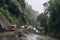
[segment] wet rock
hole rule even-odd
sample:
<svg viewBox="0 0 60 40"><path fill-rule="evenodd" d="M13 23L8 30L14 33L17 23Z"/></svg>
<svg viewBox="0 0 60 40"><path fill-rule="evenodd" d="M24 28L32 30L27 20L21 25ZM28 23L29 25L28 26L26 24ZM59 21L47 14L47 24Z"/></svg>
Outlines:
<svg viewBox="0 0 60 40"><path fill-rule="evenodd" d="M18 29L15 31L13 32L20 37L25 37L25 35L23 34L25 34L22 29Z"/></svg>
<svg viewBox="0 0 60 40"><path fill-rule="evenodd" d="M21 29L18 29L16 31L9 31L9 32L2 33L0 34L0 40L20 40L21 39L21 40L24 40L24 39L22 39L23 37L27 37L24 35L24 32ZM22 38L21 37L22 37Z"/></svg>

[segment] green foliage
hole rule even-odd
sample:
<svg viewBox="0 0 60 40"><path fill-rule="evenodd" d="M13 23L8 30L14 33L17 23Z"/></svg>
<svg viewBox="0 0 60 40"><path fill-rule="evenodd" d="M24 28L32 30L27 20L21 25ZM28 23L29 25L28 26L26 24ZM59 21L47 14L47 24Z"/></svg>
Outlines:
<svg viewBox="0 0 60 40"><path fill-rule="evenodd" d="M11 24L15 24L20 25L22 24L23 25L27 24L31 24L31 26L34 19L32 15L25 7L26 7L25 0L0 0L0 13L1 11L3 15L4 14L7 19Z"/></svg>
<svg viewBox="0 0 60 40"><path fill-rule="evenodd" d="M48 23L47 25L48 20L47 22L48 18L47 14L43 13L42 13L37 17L37 21L40 23L40 27L43 27L45 31L45 34L47 34L48 30Z"/></svg>
<svg viewBox="0 0 60 40"><path fill-rule="evenodd" d="M25 7L25 0L17 0L24 9Z"/></svg>
<svg viewBox="0 0 60 40"><path fill-rule="evenodd" d="M41 14L37 17L37 21L41 22L40 23L40 26L43 27L47 27L47 16L43 13Z"/></svg>
<svg viewBox="0 0 60 40"><path fill-rule="evenodd" d="M60 2L59 0L54 1L50 0L48 10L49 13L50 11L50 19L49 26L52 32L52 30L58 30L59 26L60 18L59 14L60 16L60 7L59 9L60 5L59 1Z"/></svg>
<svg viewBox="0 0 60 40"><path fill-rule="evenodd" d="M49 34L54 34L52 36L59 38L60 38L59 34L60 36L59 32L60 33L59 29L60 31L60 0L52 0L48 1L47 5L44 6L48 8L45 10L46 13L51 15L50 16L48 19L49 23L48 21L49 26L48 24L49 30ZM46 11L47 11L48 12L46 12Z"/></svg>

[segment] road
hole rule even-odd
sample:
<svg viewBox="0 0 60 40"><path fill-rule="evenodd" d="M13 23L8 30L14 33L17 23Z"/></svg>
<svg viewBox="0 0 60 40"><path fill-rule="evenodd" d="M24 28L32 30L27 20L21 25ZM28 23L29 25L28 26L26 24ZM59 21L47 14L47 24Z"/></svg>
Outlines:
<svg viewBox="0 0 60 40"><path fill-rule="evenodd" d="M53 38L55 38L47 37L48 36L38 35L39 34L29 33L29 34L26 34L26 33L21 33L23 31L19 29L19 30L13 32L5 32L5 33L2 33L0 34L0 40L58 40ZM20 31L19 31L20 30ZM23 36L22 36L23 35Z"/></svg>
<svg viewBox="0 0 60 40"><path fill-rule="evenodd" d="M58 40L56 39L52 38L40 35L32 34L28 34L30 35L25 35L27 36L26 40Z"/></svg>

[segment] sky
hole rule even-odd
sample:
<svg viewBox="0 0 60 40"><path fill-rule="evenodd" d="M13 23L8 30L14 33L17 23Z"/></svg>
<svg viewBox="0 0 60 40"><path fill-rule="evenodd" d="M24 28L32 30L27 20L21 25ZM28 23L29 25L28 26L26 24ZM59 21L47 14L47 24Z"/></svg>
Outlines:
<svg viewBox="0 0 60 40"><path fill-rule="evenodd" d="M39 12L39 14L45 10L43 10L44 8L43 3L47 2L49 0L27 0L25 1L29 3L28 4L32 6L32 10L33 8L34 10Z"/></svg>

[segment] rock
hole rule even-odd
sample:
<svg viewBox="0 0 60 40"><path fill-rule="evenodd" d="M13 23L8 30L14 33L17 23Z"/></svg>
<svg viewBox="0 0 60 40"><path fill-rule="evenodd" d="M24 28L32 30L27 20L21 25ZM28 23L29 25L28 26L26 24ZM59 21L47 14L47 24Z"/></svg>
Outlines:
<svg viewBox="0 0 60 40"><path fill-rule="evenodd" d="M19 37L24 36L25 33L24 33L22 29L16 29L18 30L14 31L15 34L19 36Z"/></svg>
<svg viewBox="0 0 60 40"><path fill-rule="evenodd" d="M26 34L20 29L15 30L17 31L11 31L3 33L0 34L0 40L18 40L23 39L20 37L27 37L23 34Z"/></svg>

